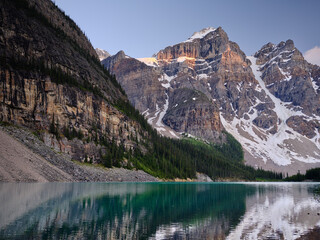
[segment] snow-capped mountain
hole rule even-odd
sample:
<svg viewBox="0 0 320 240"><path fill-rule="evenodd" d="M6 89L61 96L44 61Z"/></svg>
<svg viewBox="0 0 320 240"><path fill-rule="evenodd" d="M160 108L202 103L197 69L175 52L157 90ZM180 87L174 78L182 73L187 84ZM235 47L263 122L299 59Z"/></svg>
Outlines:
<svg viewBox="0 0 320 240"><path fill-rule="evenodd" d="M252 63L251 68L261 88L268 96L269 100L257 105L248 119L235 118L231 121L224 121L224 126L241 142L244 149L256 159L261 158L266 165L271 164L280 165L283 170L289 167L295 171L300 170L304 171L307 166L318 166L320 160L319 127L319 96L317 92L317 79L319 82L319 68L306 62L301 53L295 48L291 39L286 42L282 42L277 45L271 44L267 44L253 56L248 58ZM257 164L254 159L250 164L256 164L262 167L265 165ZM247 159L251 159L248 155Z"/></svg>
<svg viewBox="0 0 320 240"><path fill-rule="evenodd" d="M95 49L95 50L100 60L101 61L105 59L111 55L106 51L102 49L98 48Z"/></svg>
<svg viewBox="0 0 320 240"><path fill-rule="evenodd" d="M198 32L196 32L189 38L184 42L191 42L196 39L200 39L205 37L205 36L211 32L214 32L216 29L212 27L207 27L209 28L205 28Z"/></svg>
<svg viewBox="0 0 320 240"><path fill-rule="evenodd" d="M166 136L179 138L182 134L187 134L216 143L223 143L225 139L224 129L231 133L242 145L244 150L246 163L258 167L293 174L299 170L303 172L310 167L320 166L320 142L319 126L320 114L318 89L320 85L320 68L305 61L302 55L294 46L293 41L282 42L276 45L270 43L265 45L254 56L248 57L243 53L237 44L229 40L227 35L221 27L215 28L209 27L195 33L187 40L159 51L153 58L134 59L127 56L122 52L101 61L117 78L126 92L131 102L148 120L159 132Z"/></svg>

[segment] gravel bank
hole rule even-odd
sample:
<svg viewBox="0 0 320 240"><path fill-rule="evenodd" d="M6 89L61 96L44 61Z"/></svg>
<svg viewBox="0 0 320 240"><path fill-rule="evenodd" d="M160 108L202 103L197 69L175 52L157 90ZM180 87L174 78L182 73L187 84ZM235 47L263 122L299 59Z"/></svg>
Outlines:
<svg viewBox="0 0 320 240"><path fill-rule="evenodd" d="M135 182L152 182L160 180L140 170L138 171L119 168L108 169L92 166L79 165L71 161L70 157L64 154L58 153L47 146L34 135L23 128L10 126L6 127L0 126L0 181L3 182L106 182L122 181Z"/></svg>

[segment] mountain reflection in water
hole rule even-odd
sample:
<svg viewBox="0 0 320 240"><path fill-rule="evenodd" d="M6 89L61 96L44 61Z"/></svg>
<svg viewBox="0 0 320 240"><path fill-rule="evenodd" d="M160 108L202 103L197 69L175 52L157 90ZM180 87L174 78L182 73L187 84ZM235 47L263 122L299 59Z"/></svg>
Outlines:
<svg viewBox="0 0 320 240"><path fill-rule="evenodd" d="M15 184L3 183L0 186L0 239L129 239L282 239L296 239L301 235L320 225L320 203L312 191L316 184L289 184L285 183L277 184L208 183L19 183Z"/></svg>

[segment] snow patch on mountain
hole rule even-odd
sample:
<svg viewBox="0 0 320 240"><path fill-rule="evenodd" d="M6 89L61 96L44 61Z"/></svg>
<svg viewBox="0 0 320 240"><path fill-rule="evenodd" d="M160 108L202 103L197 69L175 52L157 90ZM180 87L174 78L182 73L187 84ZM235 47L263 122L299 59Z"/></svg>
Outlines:
<svg viewBox="0 0 320 240"><path fill-rule="evenodd" d="M169 103L169 97L167 93L165 93L166 95L166 101L161 112L160 113L158 119L156 123L156 126L160 127L164 127L164 125L162 121L162 120L168 109Z"/></svg>
<svg viewBox="0 0 320 240"><path fill-rule="evenodd" d="M177 77L177 75L168 76L166 73L164 73L160 76L159 81L162 82L169 82L170 83L173 79Z"/></svg>
<svg viewBox="0 0 320 240"><path fill-rule="evenodd" d="M95 49L95 50L98 56L100 61L104 60L105 59L110 56L111 56L108 52L102 49L98 48Z"/></svg>
<svg viewBox="0 0 320 240"><path fill-rule="evenodd" d="M163 119L167 112L169 107L169 96L167 90L171 85L170 84L170 83L176 76L177 75L169 76L165 73L162 73L161 77L158 79L161 83L162 87L164 87L164 93L166 98L164 103L165 104L161 103L160 107L158 103L156 105L156 111L150 111L149 107L148 109L142 112L142 114L147 120L149 124L155 128L158 132L160 134L167 137L176 138L180 138L180 135L172 129L163 123Z"/></svg>
<svg viewBox="0 0 320 240"><path fill-rule="evenodd" d="M176 75L169 76L165 73L162 73L159 79L158 79L161 83L162 87L166 88L167 89L171 86L170 82L175 78L178 76Z"/></svg>
<svg viewBox="0 0 320 240"><path fill-rule="evenodd" d="M142 62L149 66L154 67L158 67L159 65L157 59L153 57L149 58L135 58L138 60L141 62Z"/></svg>
<svg viewBox="0 0 320 240"><path fill-rule="evenodd" d="M199 74L198 77L200 80L203 79L204 79L208 78L208 74Z"/></svg>
<svg viewBox="0 0 320 240"><path fill-rule="evenodd" d="M292 159L307 163L313 163L320 162L320 159L313 153L307 154L303 154L295 149L295 145L299 143L302 144L308 143L309 144L313 143L319 149L320 145L317 137L313 142L287 126L286 121L290 116L302 116L306 118L310 117L299 111L294 111L286 107L284 103L270 92L261 78L261 73L254 57L248 57L252 64L251 66L253 73L261 88L270 98L275 105L274 111L275 111L278 117L278 128L275 134L268 133L268 130L262 129L255 126L252 121L257 117L257 111L254 107L259 104L259 99L249 112L253 112L252 114L248 114L249 118L247 119L240 119L236 117L231 121L227 121L221 113L220 115L223 126L233 135L252 156L263 159L265 163L270 160L280 166L292 164Z"/></svg>
<svg viewBox="0 0 320 240"><path fill-rule="evenodd" d="M183 56L185 57L180 57L176 59L175 60L175 61L180 63L186 61L186 60L190 60L194 61L196 59L194 58L187 57Z"/></svg>
<svg viewBox="0 0 320 240"><path fill-rule="evenodd" d="M319 87L316 82L317 81L313 81L315 80L311 77L311 81L313 88L317 94L318 88L319 90Z"/></svg>
<svg viewBox="0 0 320 240"><path fill-rule="evenodd" d="M290 81L292 77L289 72L285 72L282 68L278 66L279 69L282 75L285 77L282 81Z"/></svg>
<svg viewBox="0 0 320 240"><path fill-rule="evenodd" d="M191 42L196 39L199 39L204 37L211 32L215 31L216 29L212 27L207 27L209 28L205 28L198 32L196 32L189 38L185 41L183 42Z"/></svg>
<svg viewBox="0 0 320 240"><path fill-rule="evenodd" d="M277 55L276 53L277 47L273 47L275 48L268 54L264 54L268 56L271 54L276 54L275 56L271 58L271 59L261 66L261 68L262 68L268 65L271 66L273 64L277 64L278 60L282 59L282 62L287 62L291 60L291 56L292 56L295 49L294 49L291 51L287 51L287 50L280 52Z"/></svg>

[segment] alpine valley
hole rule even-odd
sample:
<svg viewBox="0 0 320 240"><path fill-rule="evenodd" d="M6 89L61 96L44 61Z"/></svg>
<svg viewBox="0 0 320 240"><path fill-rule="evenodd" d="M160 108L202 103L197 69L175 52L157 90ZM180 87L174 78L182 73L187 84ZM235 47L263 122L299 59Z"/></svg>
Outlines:
<svg viewBox="0 0 320 240"><path fill-rule="evenodd" d="M318 90L320 83L320 68L305 61L302 55L290 40L276 45L269 43L264 46L253 56L247 57L236 43L230 41L222 28L207 28L195 33L184 42L166 48L149 58L137 59L129 57L122 51L111 57L107 51L93 48L90 42L74 21L49 0L2 0L0 6L0 181L10 182L21 181L127 181L196 180L200 181L223 180L234 180L281 179L285 173L291 175L320 165L320 106Z"/></svg>
<svg viewBox="0 0 320 240"><path fill-rule="evenodd" d="M319 93L320 79L320 67L307 62L291 40L277 44L269 43L265 45L252 56L246 56L237 43L230 41L226 33L221 27L215 28L210 27L194 33L188 40L162 49L152 57L136 59L128 56L122 51L103 60L102 64L117 78L134 107L140 111L148 121L160 134L173 138L182 138L187 136L218 144L226 142L226 131L232 134L241 144L244 151L245 164L255 167L284 173L295 174L299 171L304 172L308 169L320 166L320 136L319 132L320 108L320 97Z"/></svg>

